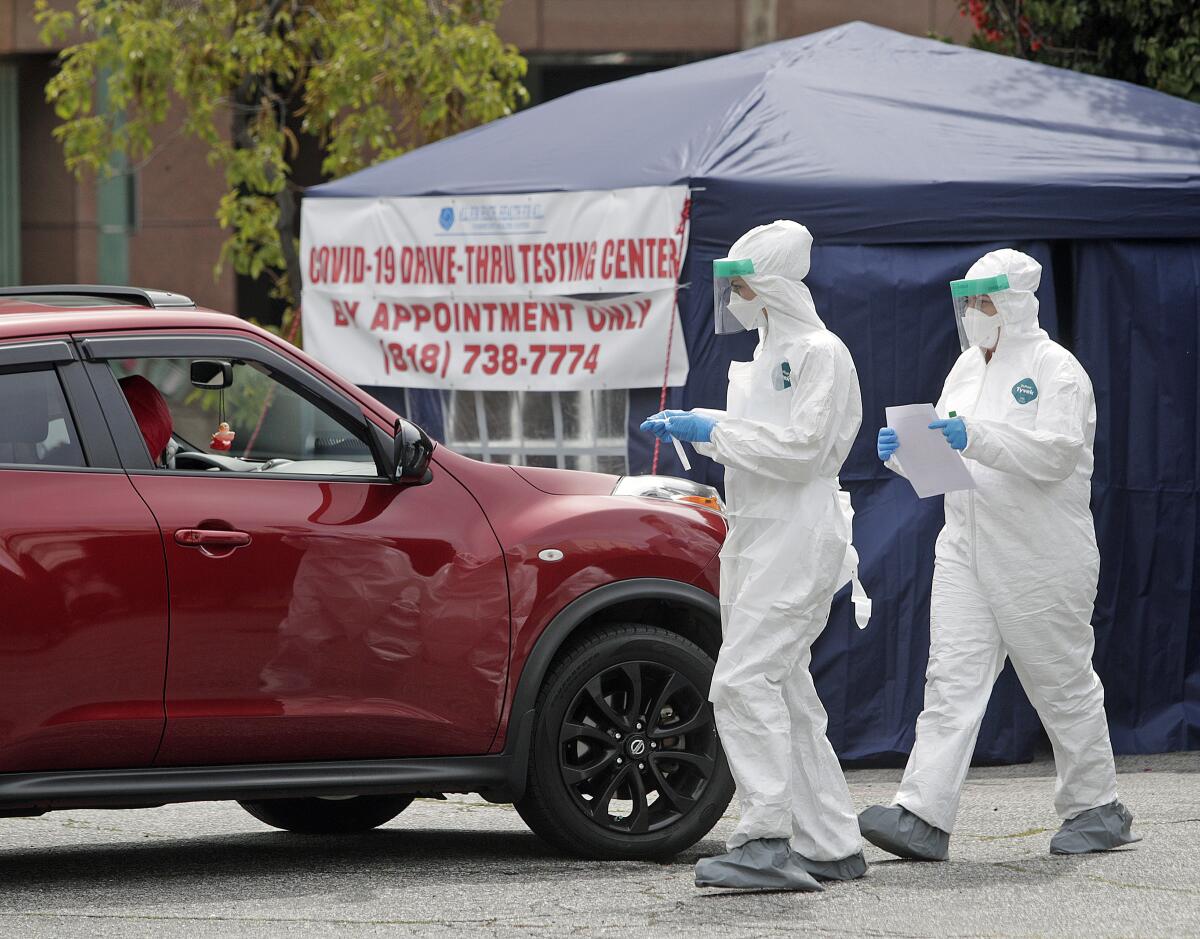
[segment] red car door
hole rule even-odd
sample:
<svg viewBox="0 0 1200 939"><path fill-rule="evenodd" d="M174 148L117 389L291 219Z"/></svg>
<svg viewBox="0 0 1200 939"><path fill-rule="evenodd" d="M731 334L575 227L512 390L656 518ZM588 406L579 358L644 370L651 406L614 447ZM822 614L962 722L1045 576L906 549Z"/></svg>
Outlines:
<svg viewBox="0 0 1200 939"><path fill-rule="evenodd" d="M155 520L118 464L113 444L89 384L69 342L52 340L0 345L0 643L0 772L139 767L151 764L165 727L162 690L167 648L167 595L162 543Z"/></svg>
<svg viewBox="0 0 1200 939"><path fill-rule="evenodd" d="M158 764L235 763L486 753L498 725L506 678L509 637L509 608L505 570L498 541L469 491L435 466L425 484L398 484L379 478L371 432L354 404L300 365L249 338L173 337L88 341L92 375L134 484L153 512L163 532L170 583L171 638L166 687L167 726ZM155 467L115 379L138 373L158 387L171 413L175 437ZM231 384L219 392L194 386L191 363L202 358L210 370L228 365ZM231 450L207 446L221 416L235 434Z"/></svg>

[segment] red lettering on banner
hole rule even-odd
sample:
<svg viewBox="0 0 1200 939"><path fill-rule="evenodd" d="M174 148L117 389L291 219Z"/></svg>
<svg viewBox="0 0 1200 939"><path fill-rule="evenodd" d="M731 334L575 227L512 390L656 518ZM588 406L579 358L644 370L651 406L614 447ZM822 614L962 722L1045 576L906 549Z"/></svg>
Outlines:
<svg viewBox="0 0 1200 939"><path fill-rule="evenodd" d="M613 278L613 254L615 250L615 246L613 240L605 240L601 253L600 276L602 280L609 280Z"/></svg>
<svg viewBox="0 0 1200 939"><path fill-rule="evenodd" d="M643 328L652 307L653 301L648 299L638 299L634 304L624 303L615 303L603 306L595 306L589 305L585 307L589 327L593 332L637 330Z"/></svg>
<svg viewBox="0 0 1200 939"><path fill-rule="evenodd" d="M585 260L585 279L590 280L595 280L597 246L595 242L591 242L587 247L587 254Z"/></svg>
<svg viewBox="0 0 1200 939"><path fill-rule="evenodd" d="M501 320L500 329L503 331L518 331L520 327L520 319L524 303L500 303Z"/></svg>
<svg viewBox="0 0 1200 939"><path fill-rule="evenodd" d="M481 317L478 303L463 303L461 309L461 318L460 331L472 331L479 332Z"/></svg>
<svg viewBox="0 0 1200 939"><path fill-rule="evenodd" d="M365 266L366 252L364 248L353 246L320 247L311 250L309 261L309 279L311 283L362 283L365 277Z"/></svg>
<svg viewBox="0 0 1200 939"><path fill-rule="evenodd" d="M373 331L379 329L387 330L389 325L388 306L386 302L380 302L377 306L370 328Z"/></svg>
<svg viewBox="0 0 1200 939"><path fill-rule="evenodd" d="M334 321L335 326L343 327L350 326L355 319L359 301L344 301L332 300Z"/></svg>
<svg viewBox="0 0 1200 939"><path fill-rule="evenodd" d="M630 255L629 260L628 273L630 278L639 278L644 276L646 265L646 258L643 252L634 250Z"/></svg>
<svg viewBox="0 0 1200 939"><path fill-rule="evenodd" d="M640 314L640 319L637 328L643 328L652 306L652 301L647 298L636 301Z"/></svg>
<svg viewBox="0 0 1200 939"><path fill-rule="evenodd" d="M534 245L527 243L523 243L517 246L521 257L522 275L522 279L527 282L532 279L530 268L530 260L529 255Z"/></svg>
<svg viewBox="0 0 1200 939"><path fill-rule="evenodd" d="M535 283L542 283L542 260L543 244L532 244L532 263L531 267L532 273L532 281Z"/></svg>
<svg viewBox="0 0 1200 939"><path fill-rule="evenodd" d="M443 334L451 331L453 327L453 319L450 308L446 303L435 303L433 311L435 329Z"/></svg>

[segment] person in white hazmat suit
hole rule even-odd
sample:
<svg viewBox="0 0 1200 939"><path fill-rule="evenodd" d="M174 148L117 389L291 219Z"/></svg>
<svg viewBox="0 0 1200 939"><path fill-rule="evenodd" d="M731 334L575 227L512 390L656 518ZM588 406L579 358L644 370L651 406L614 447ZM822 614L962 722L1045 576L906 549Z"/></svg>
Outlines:
<svg viewBox="0 0 1200 939"><path fill-rule="evenodd" d="M871 806L859 816L862 833L872 843L901 857L945 861L963 784L992 687L1008 656L1052 743L1057 768L1056 809L1065 822L1050 842L1052 853L1070 854L1109 849L1141 839L1131 833L1132 814L1117 800L1117 782L1100 681L1092 668L1094 637L1090 622L1097 588L1099 555L1089 506L1096 414L1091 382L1080 363L1039 328L1036 296L1042 267L1028 255L1008 248L986 254L951 286L963 351L946 380L934 424L967 461L977 488L945 496L945 525L936 544L924 709L916 722L916 740L893 806ZM878 433L878 454L891 469L903 474L904 444L889 427Z"/></svg>
<svg viewBox="0 0 1200 939"><path fill-rule="evenodd" d="M710 692L720 736L737 784L742 816L723 856L701 860L696 866L696 886L820 891L819 881L857 879L867 871L856 817L837 758L825 734L827 719L809 671L812 644L825 628L834 592L853 579L857 622L865 627L870 605L857 580L857 557L852 546L849 495L840 491L838 474L861 424L861 398L856 370L846 346L820 321L804 279L809 269L812 238L804 225L778 220L747 232L714 267L716 328L721 333L757 328L761 336L752 361L730 365L727 410L665 411L651 417L641 426L662 438L686 440L724 466L729 529L720 557L723 639Z"/></svg>

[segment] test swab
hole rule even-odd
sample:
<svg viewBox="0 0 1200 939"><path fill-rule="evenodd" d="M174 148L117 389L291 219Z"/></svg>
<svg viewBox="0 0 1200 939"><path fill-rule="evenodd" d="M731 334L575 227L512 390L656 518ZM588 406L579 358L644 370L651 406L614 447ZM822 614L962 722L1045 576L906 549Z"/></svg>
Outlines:
<svg viewBox="0 0 1200 939"><path fill-rule="evenodd" d="M676 437L671 437L672 442L678 457L685 471L690 471L692 468L684 450L682 443Z"/></svg>

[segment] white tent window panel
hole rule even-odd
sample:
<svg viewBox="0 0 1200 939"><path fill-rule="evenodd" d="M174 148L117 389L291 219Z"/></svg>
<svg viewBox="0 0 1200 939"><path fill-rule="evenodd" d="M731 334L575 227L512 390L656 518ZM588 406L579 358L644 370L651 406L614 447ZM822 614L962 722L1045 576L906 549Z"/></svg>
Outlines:
<svg viewBox="0 0 1200 939"><path fill-rule="evenodd" d="M628 473L627 450L628 391L624 389L543 392L527 391L446 391L446 444L457 452L487 462L584 470L620 474Z"/></svg>

